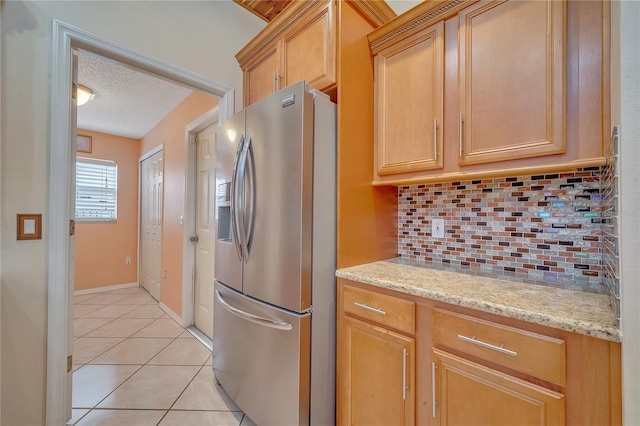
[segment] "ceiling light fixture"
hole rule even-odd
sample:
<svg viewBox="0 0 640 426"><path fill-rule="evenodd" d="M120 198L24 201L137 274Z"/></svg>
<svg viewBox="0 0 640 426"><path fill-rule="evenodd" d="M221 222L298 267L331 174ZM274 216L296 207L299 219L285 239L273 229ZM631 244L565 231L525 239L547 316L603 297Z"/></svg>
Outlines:
<svg viewBox="0 0 640 426"><path fill-rule="evenodd" d="M84 104L93 99L95 95L93 91L87 87L79 84L77 86L77 105L79 106Z"/></svg>

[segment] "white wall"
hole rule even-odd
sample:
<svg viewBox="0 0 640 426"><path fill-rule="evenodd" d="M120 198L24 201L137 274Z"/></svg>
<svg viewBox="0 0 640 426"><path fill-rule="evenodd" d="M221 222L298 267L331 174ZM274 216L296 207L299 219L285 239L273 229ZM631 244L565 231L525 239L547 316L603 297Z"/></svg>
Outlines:
<svg viewBox="0 0 640 426"><path fill-rule="evenodd" d="M620 49L620 75L611 77L620 81L619 92L620 141L621 199L620 205L621 245L622 258L621 265L622 326L623 340L622 348L623 406L624 425L636 425L640 420L640 334L640 261L640 175L640 1L622 1L614 6L615 19L619 19L619 33ZM613 32L617 32L617 26L612 24ZM612 109L614 117L617 111Z"/></svg>
<svg viewBox="0 0 640 426"><path fill-rule="evenodd" d="M48 230L43 228L43 240L20 242L15 241L17 213L43 213L43 224L47 223L49 100L49 86L51 22L55 18L110 40L234 87L236 91L236 108L241 108L242 76L234 56L266 23L229 0L206 2L131 2L53 1L33 2L16 0L2 3L1 24L2 49L0 53L1 87L0 179L2 203L0 207L0 255L2 260L0 324L2 372L0 391L2 408L0 424L23 425L44 424L46 349L46 241Z"/></svg>
<svg viewBox="0 0 640 426"><path fill-rule="evenodd" d="M389 5L398 15L401 14L420 3L424 0L386 0Z"/></svg>

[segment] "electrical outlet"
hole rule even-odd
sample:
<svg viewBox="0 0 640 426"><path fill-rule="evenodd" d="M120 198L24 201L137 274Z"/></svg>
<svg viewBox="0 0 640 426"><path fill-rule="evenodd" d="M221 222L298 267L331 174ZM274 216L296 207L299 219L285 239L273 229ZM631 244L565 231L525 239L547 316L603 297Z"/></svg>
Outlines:
<svg viewBox="0 0 640 426"><path fill-rule="evenodd" d="M125 259L125 265L126 263L128 265L132 263L132 258L129 256L128 255Z"/></svg>
<svg viewBox="0 0 640 426"><path fill-rule="evenodd" d="M440 218L435 218L433 219L432 220L432 237L437 238L444 238L445 229L444 228L444 219Z"/></svg>

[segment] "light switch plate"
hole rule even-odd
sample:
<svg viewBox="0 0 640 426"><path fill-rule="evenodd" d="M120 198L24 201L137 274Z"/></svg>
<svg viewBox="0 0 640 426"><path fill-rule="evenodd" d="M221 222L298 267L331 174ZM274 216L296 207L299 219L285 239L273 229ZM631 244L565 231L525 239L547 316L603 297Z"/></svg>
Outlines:
<svg viewBox="0 0 640 426"><path fill-rule="evenodd" d="M444 238L444 219L440 218L435 218L433 219L432 220L432 237L437 238Z"/></svg>

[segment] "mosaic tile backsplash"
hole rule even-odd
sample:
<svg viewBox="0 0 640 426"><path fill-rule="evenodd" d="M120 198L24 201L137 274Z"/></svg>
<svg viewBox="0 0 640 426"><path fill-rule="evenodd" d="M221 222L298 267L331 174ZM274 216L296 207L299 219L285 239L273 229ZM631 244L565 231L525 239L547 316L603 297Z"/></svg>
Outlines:
<svg viewBox="0 0 640 426"><path fill-rule="evenodd" d="M508 272L526 276L530 279L582 291L605 293L602 245L603 241L603 212L606 208L601 191L602 168L594 167L564 173L403 186L398 190L399 240L400 257L414 261L477 268L487 271ZM444 218L445 238L432 237L432 218Z"/></svg>
<svg viewBox="0 0 640 426"><path fill-rule="evenodd" d="M619 199L618 166L618 129L616 125L613 132L613 148L608 155L607 161L607 165L603 167L601 180L602 180L601 188L603 208L602 215L602 238L603 270L603 281L609 295L611 304L615 311L618 324L620 327L620 280L619 275L620 255L619 250L618 203Z"/></svg>

